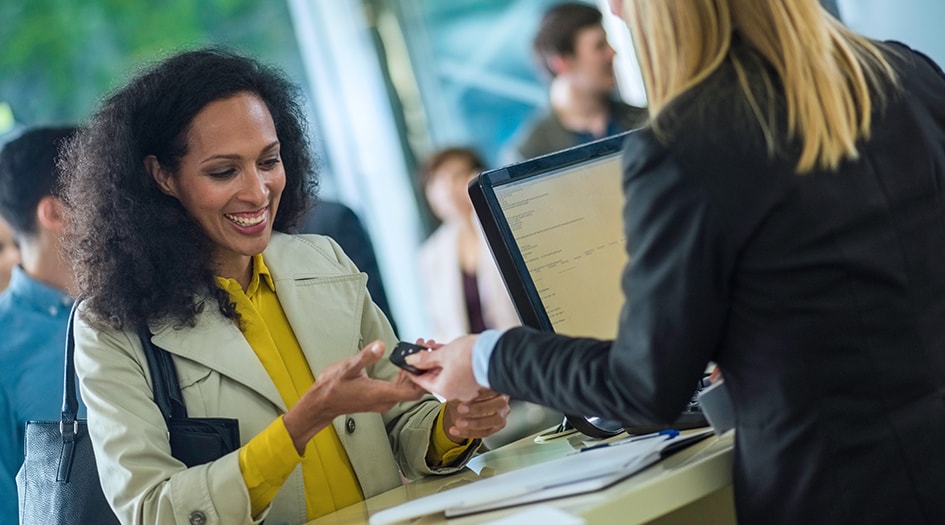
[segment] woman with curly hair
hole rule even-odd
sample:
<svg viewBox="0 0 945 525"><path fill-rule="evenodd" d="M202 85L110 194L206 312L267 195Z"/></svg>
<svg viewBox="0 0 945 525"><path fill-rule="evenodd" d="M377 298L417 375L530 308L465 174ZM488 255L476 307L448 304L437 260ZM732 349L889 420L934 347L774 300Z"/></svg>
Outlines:
<svg viewBox="0 0 945 525"><path fill-rule="evenodd" d="M389 323L366 292L364 277L329 237L286 234L307 206L316 183L297 91L278 71L222 49L182 52L148 68L107 98L65 153L65 196L71 220L68 245L83 302L76 321L76 368L88 413L89 428L105 494L122 523L302 523L399 485L402 479L455 471L476 451L478 439L503 427L508 399L490 392L465 405L424 397L382 355L396 340ZM210 463L189 468L171 455L164 417L152 400L148 368L138 335L139 327L148 327L152 342L172 355L189 416L238 418L242 447Z"/></svg>

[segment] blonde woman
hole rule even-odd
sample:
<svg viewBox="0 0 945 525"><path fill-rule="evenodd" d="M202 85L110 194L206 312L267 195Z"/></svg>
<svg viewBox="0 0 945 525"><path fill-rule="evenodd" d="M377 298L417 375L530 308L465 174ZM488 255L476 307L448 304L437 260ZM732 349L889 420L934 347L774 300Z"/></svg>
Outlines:
<svg viewBox="0 0 945 525"><path fill-rule="evenodd" d="M573 413L595 413L633 423L670 423L685 406L693 386L710 360L720 365L736 409L735 499L739 523L945 523L945 447L945 177L945 76L929 59L901 44L870 41L845 29L813 0L626 0L612 3L631 28L648 92L652 124L627 138L624 163L625 227L630 262L620 282L626 296L615 341L577 340L522 328L463 338L435 352L413 358L414 365L439 371L414 378L420 385L454 398L469 399L481 386Z"/></svg>

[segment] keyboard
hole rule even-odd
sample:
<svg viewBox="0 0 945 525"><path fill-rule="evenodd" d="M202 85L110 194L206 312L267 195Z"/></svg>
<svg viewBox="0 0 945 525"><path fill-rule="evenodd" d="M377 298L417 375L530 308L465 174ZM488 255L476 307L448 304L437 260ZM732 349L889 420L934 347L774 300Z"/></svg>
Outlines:
<svg viewBox="0 0 945 525"><path fill-rule="evenodd" d="M667 429L683 430L710 426L698 402L698 393L710 385L708 373L698 383L685 409L671 425L628 425L616 420L608 419L595 416L565 415L568 424L580 432L590 437L599 438L611 437L625 431L629 434L645 434Z"/></svg>

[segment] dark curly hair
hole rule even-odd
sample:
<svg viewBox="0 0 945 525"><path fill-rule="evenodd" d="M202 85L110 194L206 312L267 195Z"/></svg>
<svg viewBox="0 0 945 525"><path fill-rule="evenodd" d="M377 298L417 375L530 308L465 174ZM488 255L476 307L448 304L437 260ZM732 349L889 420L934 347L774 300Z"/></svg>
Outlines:
<svg viewBox="0 0 945 525"><path fill-rule="evenodd" d="M144 159L152 154L166 170L176 174L188 147L187 136L193 118L209 103L243 93L253 93L266 103L274 123L286 176L286 184L272 228L286 233L310 206L318 187L299 90L277 69L225 49L211 48L181 52L144 69L103 101L85 128L67 145L63 157L63 194L70 217L65 238L65 247L75 267L77 285L89 311L91 323L101 327L134 328L154 320L169 321L179 326L193 325L204 304L200 298L212 298L226 318L240 319L227 293L218 287L211 269L209 239L176 199L163 193L145 167Z"/></svg>

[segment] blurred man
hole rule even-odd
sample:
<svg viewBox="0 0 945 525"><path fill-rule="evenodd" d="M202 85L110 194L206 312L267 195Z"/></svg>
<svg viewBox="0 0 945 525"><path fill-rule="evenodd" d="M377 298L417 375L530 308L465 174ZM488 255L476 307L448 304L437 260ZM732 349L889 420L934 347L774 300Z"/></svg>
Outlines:
<svg viewBox="0 0 945 525"><path fill-rule="evenodd" d="M55 161L60 146L76 128L32 128L6 144L0 152L0 215L13 230L19 242L21 263L13 268L10 285L0 296L0 401L0 455L0 523L18 523L15 475L23 460L25 421L33 419L55 420L60 417L63 389L65 331L73 299L70 294L74 284L70 265L59 256L60 238L65 222L63 205L56 195L59 173Z"/></svg>
<svg viewBox="0 0 945 525"><path fill-rule="evenodd" d="M613 64L615 52L608 42L602 23L602 13L593 6L582 3L566 3L552 7L544 14L533 42L534 52L541 66L551 75L550 94L550 107L527 123L511 140L510 145L502 155L504 163L509 163L539 156L642 126L647 118L646 110L628 105L613 98L616 82Z"/></svg>
<svg viewBox="0 0 945 525"><path fill-rule="evenodd" d="M13 267L19 263L19 251L13 233L3 220L0 220L0 292L6 289L9 283Z"/></svg>

